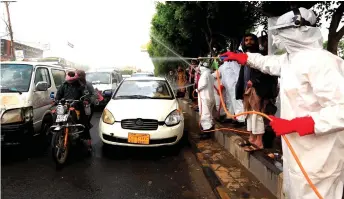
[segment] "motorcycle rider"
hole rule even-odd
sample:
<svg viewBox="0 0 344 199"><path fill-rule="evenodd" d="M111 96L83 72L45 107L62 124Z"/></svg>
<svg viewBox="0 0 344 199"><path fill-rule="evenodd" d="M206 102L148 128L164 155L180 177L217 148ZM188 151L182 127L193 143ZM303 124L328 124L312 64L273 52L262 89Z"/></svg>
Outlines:
<svg viewBox="0 0 344 199"><path fill-rule="evenodd" d="M58 100L64 99L73 100L80 100L80 98L85 95L84 94L85 87L80 80L77 72L73 71L69 71L66 76L66 80L60 87L57 92L55 99ZM89 129L90 129L89 121L84 109L82 101L75 106L76 109L80 111L80 120L79 118L80 123L84 125L86 127L85 128L82 134L82 138L83 138L87 147L91 150L91 138Z"/></svg>

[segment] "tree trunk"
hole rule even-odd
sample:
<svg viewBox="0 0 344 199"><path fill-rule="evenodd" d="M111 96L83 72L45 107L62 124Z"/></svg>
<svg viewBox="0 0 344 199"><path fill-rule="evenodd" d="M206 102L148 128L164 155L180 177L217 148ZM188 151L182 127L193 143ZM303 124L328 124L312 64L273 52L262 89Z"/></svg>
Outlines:
<svg viewBox="0 0 344 199"><path fill-rule="evenodd" d="M328 40L327 50L333 54L337 55L338 50L338 46L339 42L340 39L338 39L334 37L329 37Z"/></svg>
<svg viewBox="0 0 344 199"><path fill-rule="evenodd" d="M338 44L341 38L343 37L344 33L344 26L337 32L338 27L342 18L344 11L344 3L342 2L338 8L337 8L332 17L331 23L329 29L328 39L328 43L327 50L332 53L336 55L337 55L338 49Z"/></svg>

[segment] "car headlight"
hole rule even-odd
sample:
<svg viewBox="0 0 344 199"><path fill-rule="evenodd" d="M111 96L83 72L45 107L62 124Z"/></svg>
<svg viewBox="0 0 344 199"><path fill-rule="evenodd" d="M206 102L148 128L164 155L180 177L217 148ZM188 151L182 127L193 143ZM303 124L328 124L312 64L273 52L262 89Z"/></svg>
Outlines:
<svg viewBox="0 0 344 199"><path fill-rule="evenodd" d="M33 108L31 107L25 107L27 108L22 108L22 112L24 117L25 122L32 121L33 119Z"/></svg>
<svg viewBox="0 0 344 199"><path fill-rule="evenodd" d="M114 124L115 120L114 116L112 114L109 110L105 109L104 110L102 116L102 121L105 123L110 124Z"/></svg>
<svg viewBox="0 0 344 199"><path fill-rule="evenodd" d="M56 111L57 115L63 115L65 112L65 107L63 105L59 105L56 107Z"/></svg>
<svg viewBox="0 0 344 199"><path fill-rule="evenodd" d="M5 111L2 115L1 120L1 124L7 124L21 122L25 122L32 121L33 117L33 111L32 107L26 107L24 108L12 109Z"/></svg>
<svg viewBox="0 0 344 199"><path fill-rule="evenodd" d="M165 120L165 124L168 126L173 126L179 124L181 120L182 121L183 120L183 116L181 112L179 110L175 110L173 111L169 114Z"/></svg>

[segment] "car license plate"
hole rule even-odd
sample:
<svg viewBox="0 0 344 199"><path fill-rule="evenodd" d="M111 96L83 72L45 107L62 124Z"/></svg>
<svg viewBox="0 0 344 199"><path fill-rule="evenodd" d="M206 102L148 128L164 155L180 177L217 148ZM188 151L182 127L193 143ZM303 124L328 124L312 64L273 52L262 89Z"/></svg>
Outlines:
<svg viewBox="0 0 344 199"><path fill-rule="evenodd" d="M56 122L64 122L68 120L68 114L64 114L66 115L57 115Z"/></svg>
<svg viewBox="0 0 344 199"><path fill-rule="evenodd" d="M139 144L143 144L148 145L150 140L150 135L148 134L141 134L133 133L129 133L128 136L128 142L130 143Z"/></svg>

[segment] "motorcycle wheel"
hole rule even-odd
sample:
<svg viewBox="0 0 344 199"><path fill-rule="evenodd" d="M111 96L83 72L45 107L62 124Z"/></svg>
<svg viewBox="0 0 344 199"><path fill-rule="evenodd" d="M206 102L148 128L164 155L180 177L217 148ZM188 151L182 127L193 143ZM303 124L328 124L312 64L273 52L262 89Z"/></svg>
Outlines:
<svg viewBox="0 0 344 199"><path fill-rule="evenodd" d="M67 160L69 152L69 142L68 142L66 147L64 147L64 138L65 136L63 130L60 131L55 133L54 133L52 137L52 144L51 149L52 147L51 153L52 151L52 157L57 166L61 166L65 164Z"/></svg>

